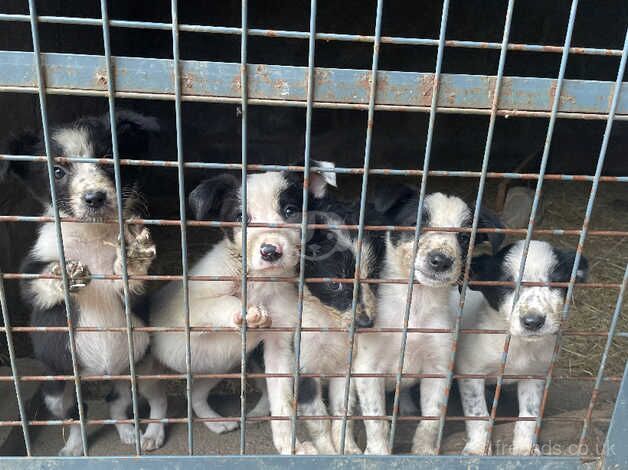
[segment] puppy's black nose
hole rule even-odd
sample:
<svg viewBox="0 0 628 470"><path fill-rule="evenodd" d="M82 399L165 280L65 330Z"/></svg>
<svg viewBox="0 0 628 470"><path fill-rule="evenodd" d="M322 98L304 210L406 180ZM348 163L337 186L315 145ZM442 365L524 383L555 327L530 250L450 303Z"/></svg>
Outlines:
<svg viewBox="0 0 628 470"><path fill-rule="evenodd" d="M545 321L545 316L537 314L530 314L521 318L521 322L523 327L528 330L533 331L539 330L544 325Z"/></svg>
<svg viewBox="0 0 628 470"><path fill-rule="evenodd" d="M452 267L454 260L450 257L440 252L436 251L433 251L428 254L428 262L430 267L435 271L442 272L448 270Z"/></svg>
<svg viewBox="0 0 628 470"><path fill-rule="evenodd" d="M282 254L281 250L277 246L270 244L262 244L260 248L260 253L263 260L270 262L276 261L281 258Z"/></svg>
<svg viewBox="0 0 628 470"><path fill-rule="evenodd" d="M103 206L105 202L107 197L105 192L99 191L91 191L84 193L83 198L85 202L89 207L94 209L99 208Z"/></svg>
<svg viewBox="0 0 628 470"><path fill-rule="evenodd" d="M367 315L363 313L359 313L356 318L356 322L358 326L364 328L368 328L373 326L373 319L372 319Z"/></svg>

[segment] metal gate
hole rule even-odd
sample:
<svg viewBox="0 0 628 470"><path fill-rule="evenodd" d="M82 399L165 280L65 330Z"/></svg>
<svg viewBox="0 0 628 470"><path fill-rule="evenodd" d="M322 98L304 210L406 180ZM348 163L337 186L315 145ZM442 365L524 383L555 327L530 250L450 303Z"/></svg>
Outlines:
<svg viewBox="0 0 628 470"><path fill-rule="evenodd" d="M310 172L310 144L313 108L364 110L368 115L362 168L334 168L335 173L362 175L360 224L348 228L357 230L359 246L366 231L391 228L366 226L364 214L370 174L413 176L420 184L419 208L423 206L428 177L478 178L475 214L479 213L487 179L529 180L536 183L528 226L524 229L497 229L493 231L525 237L525 254L533 235L576 235L577 256L569 284L567 298L563 313L563 324L569 314L576 275L587 236L626 237L626 232L589 229L599 183L628 184L628 176L602 176L614 122L628 120L628 84L623 81L628 55L628 29L623 49L603 49L571 46L579 0L572 0L562 46L513 43L509 40L515 0L508 0L501 42L483 42L446 39L450 1L443 0L439 34L435 39L381 36L384 0L377 0L374 34L367 36L316 32L317 0L311 0L309 31L249 29L246 0L241 1L241 28L179 23L177 0L171 2L171 23L109 19L107 0L100 0L101 17L39 16L35 0L28 0L29 14L0 13L0 23L19 22L30 24L33 52L0 51L0 92L38 94L47 155L0 155L0 160L38 162L47 165L55 216L0 215L0 222L55 222L59 253L63 253L61 220L56 202L53 169L56 158L51 152L47 99L49 94L106 97L114 130L117 97L173 101L176 116L177 160L167 161L123 159L118 155L115 131L113 137L113 156L119 211L117 224L122 235L125 223L181 226L182 275L146 275L143 280L182 280L187 297L189 279L186 230L188 226L221 227L225 223L187 221L184 169L241 170L244 182L249 170L287 170L304 173L306 187ZM139 418L136 382L156 377L136 375L132 360L130 375L86 377L78 374L75 346L71 348L74 375L60 377L19 375L12 336L32 331L33 327L12 327L3 280L32 279L38 275L0 272L0 299L13 375L0 378L14 385L21 419L0 422L0 426L22 428L27 457L0 457L0 468L51 468L55 465L113 467L119 468L136 464L146 468L160 468L166 465L196 467L319 465L374 467L387 464L399 467L500 467L536 468L540 466L628 468L628 451L624 443L628 432L628 381L623 378L601 456L575 455L529 457L413 456L246 456L246 425L259 419L245 417L246 354L242 355L240 456L193 456L192 424L203 420L193 417L189 392L194 377L188 366L187 374L157 376L162 379L184 379L187 384L187 416L165 419L166 423L185 423L188 429L188 457L143 455L136 438L135 457L88 457L86 428L91 424L114 424L114 420L89 420L78 406L85 458L32 457L29 430L36 426L64 426L74 421L29 420L20 392L23 383L56 379L74 382L77 400L81 403L81 381L130 380L133 393L133 424L138 438L139 426L152 420ZM242 113L241 163L185 162L181 110L182 102L237 103ZM247 162L247 120L249 106L305 107L306 113L305 166L252 165ZM123 220L120 165L173 168L177 170L180 220ZM398 111L430 114L424 157L417 156L418 169L371 168L371 146L375 111ZM488 117L481 171L446 171L430 166L436 117L439 113L479 115ZM498 118L534 117L548 120L539 173L488 172L495 125ZM546 173L555 125L558 119L600 120L605 123L593 176ZM539 229L534 226L544 181L586 181L592 183L582 227L575 229ZM101 27L105 55L84 55L40 52L39 28L46 23ZM110 36L111 28L163 30L172 32L172 59L112 56ZM235 35L241 38L241 63L227 63L180 60L179 32L213 35ZM299 39L309 43L308 67L249 63L247 56L248 38L256 36ZM623 278L611 283L587 283L578 287L615 289L617 298L604 349L597 373L589 378L595 384L586 415L572 420L581 429L580 447L587 438L598 391L604 380L608 354L615 337L628 336L628 332L616 331L628 279L628 265ZM372 65L370 70L320 68L314 61L317 41L372 43ZM434 72L424 73L379 70L379 55L381 44L436 47L437 52ZM496 76L441 73L444 55L449 48L491 49L500 52ZM528 51L561 56L557 78L504 76L509 51ZM570 55L611 56L619 63L615 82L565 79L565 73ZM128 342L133 342L129 312L129 276L124 265L123 275L104 277L124 281ZM504 376L503 369L508 351L507 339L494 402L488 420L492 429ZM353 294L353 321L348 331L352 342L359 332L355 324L356 298ZM440 442L447 417L445 406L440 416L428 417L440 422ZM553 365L545 376L544 407L553 375ZM189 306L185 305L188 362L190 351ZM379 417L392 422L392 434L400 418L396 406L391 416ZM78 326L72 324L67 310L68 330L72 345ZM66 306L70 303L67 274L62 268ZM451 385L456 349L454 345L447 379ZM295 409L293 416L282 417L292 422L294 434L299 417ZM479 231L477 214L470 233L473 241ZM523 265L514 285L517 293L522 286ZM537 437L543 421L543 406L539 417L535 418ZM554 356L556 361L565 331L562 327ZM296 390L300 373L296 363L292 375ZM345 415L340 418L345 432L347 420L365 418ZM466 274L462 286L462 303L470 281ZM297 357L302 326L295 328ZM454 330L456 342L461 329L460 312ZM305 279L303 270L297 280L301 295ZM415 249L422 227L413 228ZM246 352L246 328L242 329L242 351ZM99 162L98 158L82 158L74 161ZM346 374L346 401L351 378ZM415 281L412 276L404 281L410 287ZM302 315L302 295L297 314ZM398 386L402 377L400 370L396 377ZM305 233L306 217L300 227ZM358 277L345 282L362 282ZM474 248L470 243L469 261Z"/></svg>

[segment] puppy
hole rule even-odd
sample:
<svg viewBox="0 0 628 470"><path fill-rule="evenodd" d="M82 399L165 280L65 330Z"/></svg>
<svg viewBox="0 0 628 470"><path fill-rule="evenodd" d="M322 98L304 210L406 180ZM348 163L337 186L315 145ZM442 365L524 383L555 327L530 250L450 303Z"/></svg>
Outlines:
<svg viewBox="0 0 628 470"><path fill-rule="evenodd" d="M357 231L321 229L315 231L308 241L306 255L305 274L306 278L341 278L350 279L354 277L357 258ZM305 283L302 327L321 328L349 328L352 318L353 284L331 281L323 283ZM346 373L350 342L347 332L302 332L300 364L302 373L333 374ZM383 252L383 238L379 232L365 232L359 273L361 278L378 278ZM341 420L333 420L330 427L329 421L317 420L305 420L318 449L325 449L325 453L336 453L340 451ZM322 399L321 380L316 378L305 378L300 382L299 405L301 415L320 416L328 414ZM318 206L317 224L358 224L359 208L354 205L345 205L327 198L326 202ZM376 313L376 302L377 284L361 283L358 287L356 315L356 326L367 327L372 326ZM344 416L344 395L346 380L342 377L329 378L329 412L335 416ZM345 452L351 454L362 453L352 437L352 421L347 421ZM367 212L367 224L379 225L372 207ZM350 390L349 413L354 409L355 392L352 386ZM332 441L328 440L331 432Z"/></svg>
<svg viewBox="0 0 628 470"><path fill-rule="evenodd" d="M469 232L427 232L420 235L416 258L412 259L413 232L388 232L386 240L386 249L382 272L382 278L407 278L412 268L420 285L414 285L408 327L413 328L452 329L456 313L448 307L449 292L461 276L469 241ZM452 343L452 333L408 333L403 373L447 374ZM397 373L402 333L378 333L360 336L354 369L355 373ZM473 210L459 198L437 193L425 197L421 227L471 227ZM419 195L413 190L406 187L387 191L386 198L378 200L378 206L389 219L389 225L415 226ZM374 327L402 327L406 304L407 284L381 284L378 294L378 309ZM373 378L354 378L363 415L385 416L385 389L394 387L395 379ZM422 414L427 417L440 415L447 391L447 380L443 378L429 378L420 381L420 400ZM388 454L391 450L388 445L388 422L381 420L366 420L367 444L365 454ZM439 420L425 420L420 422L414 438L413 452L421 454L435 454ZM487 212L482 211L479 216L479 227L500 227L499 221ZM497 247L501 242L501 237L477 234L477 243L488 239ZM410 379L403 379L404 388L415 382Z"/></svg>
<svg viewBox="0 0 628 470"><path fill-rule="evenodd" d="M263 341L266 373L288 373L294 369L293 333L256 331L255 328L268 326L295 327L297 315L297 290L294 282L276 282L248 281L247 323L249 327L247 342L249 352ZM247 176L248 203L247 222L297 223L301 220L303 173L267 172ZM298 269L301 236L299 228L251 228L247 229L247 274L254 276L295 277ZM231 327L241 323L241 286L239 281L202 282L189 281L190 326ZM221 175L202 182L189 196L189 202L196 218L204 220L241 221L241 184L231 175ZM241 338L238 332L192 332L191 337L191 365L193 373L225 373L237 367L241 353ZM241 276L242 232L240 226L224 229L224 236L190 271L190 275ZM151 303L151 318L153 326L184 326L183 292L179 283L171 283L159 292ZM186 371L185 334L163 332L154 335L153 352L164 365L180 372ZM291 416L293 403L291 379L270 377L267 381L272 416ZM208 405L207 398L210 391L220 380L194 380L192 388L192 407L199 418L214 418L220 416ZM271 424L274 443L278 451L283 454L291 452L291 425L289 421L273 420ZM323 197L332 178L326 173L313 173L309 180L310 201ZM236 429L238 422L204 422L211 431L219 433ZM296 453L316 453L309 442L297 443ZM322 166L322 162L315 162L313 166Z"/></svg>
<svg viewBox="0 0 628 470"><path fill-rule="evenodd" d="M567 289L546 287L522 287L518 300L514 304L514 288L498 286L469 286L481 293L479 301L470 293L470 303L466 304L463 316L463 327L471 329L502 329L511 332L511 339L504 373L512 375L546 375L552 358ZM466 374L495 374L499 372L504 349L505 335L493 334L463 334L460 338L455 373ZM522 281L545 282L569 282L576 252L557 249L547 242L533 240L530 244ZM524 242L520 241L503 248L496 256L483 255L473 259L471 279L482 281L515 281L518 277ZM489 416L485 395L485 379L458 379L465 416ZM545 382L541 380L518 380L519 417L538 417ZM534 443L535 421L517 421L514 430L512 453L516 455L540 454L540 450ZM480 455L491 449L488 440L488 421L465 421L468 439L463 453ZM584 282L587 276L588 264L586 258L581 258L576 278L576 282ZM516 380L504 380L504 383L512 383ZM486 379L492 384L494 379Z"/></svg>
<svg viewBox="0 0 628 470"><path fill-rule="evenodd" d="M90 274L122 275L122 256L118 224L102 223L106 219L116 219L117 213L113 165L71 162L55 164L54 173L57 202L61 216L78 218L81 222L62 222L63 245L70 290L72 325L82 327L125 327L126 323L122 280L90 279ZM129 373L129 353L126 332L76 332L75 336L79 373L87 375L116 375ZM111 158L111 134L109 116L82 118L69 125L53 129L51 133L52 150L55 156ZM38 327L67 326L63 284L60 279L25 280L22 284L23 301L31 307L31 325ZM35 354L50 375L69 375L73 373L67 332L38 332L31 335ZM116 114L120 153L126 155L140 155L145 152L150 133L159 130L155 120L129 111L121 111ZM22 273L61 275L54 222L42 224L35 244L23 264ZM128 275L145 275L156 253L147 227L131 226L125 230ZM45 381L42 386L44 400L51 413L60 419L78 418L74 387L70 381ZM13 163L11 168L47 207L45 214L52 215L47 169L43 164ZM113 383L110 405L111 419L127 419L127 409L131 401L130 382L118 381ZM14 140L10 147L12 153L38 155L45 153L41 137L28 134ZM160 414L165 407L165 396L153 382L139 381L139 391L148 399L152 413ZM141 196L132 183L122 191L125 217L138 216L142 203ZM140 444L145 451L161 447L164 439L163 424L149 424ZM78 455L82 453L80 426L76 424L71 426L68 440L59 455ZM149 344L149 334L134 331L133 361L138 362L144 358ZM132 424L115 424L121 439L125 444L133 444L136 438ZM128 285L134 301L143 293L143 281L131 280ZM144 320L133 312L132 323L136 327L144 326Z"/></svg>

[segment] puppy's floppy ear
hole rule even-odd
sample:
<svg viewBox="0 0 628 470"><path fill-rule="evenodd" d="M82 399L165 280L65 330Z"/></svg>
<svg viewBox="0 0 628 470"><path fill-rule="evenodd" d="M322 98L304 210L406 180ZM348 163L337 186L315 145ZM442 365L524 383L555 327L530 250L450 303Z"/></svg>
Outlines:
<svg viewBox="0 0 628 470"><path fill-rule="evenodd" d="M237 190L239 183L235 177L229 174L224 174L207 179L202 182L189 194L188 201L195 219L202 220L216 219L220 214L222 206L226 198Z"/></svg>
<svg viewBox="0 0 628 470"><path fill-rule="evenodd" d="M418 192L413 188L407 185L397 185L395 186L389 185L378 189L375 195L374 207L377 211L388 219L397 222L399 214L406 204L412 201L418 201Z"/></svg>
<svg viewBox="0 0 628 470"><path fill-rule="evenodd" d="M558 266L554 269L561 274L560 278L563 278L557 282L566 282L570 280L571 272L572 272L576 256L576 251L572 250L555 250L555 253L558 259ZM587 259L583 256L581 256L576 275L575 281L578 283L582 283L587 281L589 272L589 264Z"/></svg>
<svg viewBox="0 0 628 470"><path fill-rule="evenodd" d="M8 146L9 154L14 155L37 155L40 142L40 137L35 133L31 131L25 131L21 133L11 136L8 141ZM37 165L41 163L32 163L24 161L4 161L0 163L0 180L1 182L9 171L22 179L26 178L31 170L32 165Z"/></svg>
<svg viewBox="0 0 628 470"><path fill-rule="evenodd" d="M505 227L499 217L494 213L485 207L481 207L480 210L478 222L478 228L505 228ZM491 245L493 254L497 252L504 241L505 237L504 233L477 233L475 241L476 241L476 245L485 241L489 241Z"/></svg>
<svg viewBox="0 0 628 470"><path fill-rule="evenodd" d="M495 271L495 265L493 257L485 254L473 258L471 264L469 275L469 281L477 281L496 280L497 273ZM469 284L469 289L481 291L484 286Z"/></svg>
<svg viewBox="0 0 628 470"><path fill-rule="evenodd" d="M326 194L328 185L329 186L337 187L336 177L336 173L332 171L311 171L318 168L320 169L333 170L335 169L335 164L331 162L316 160L310 160L309 190L314 197L318 199L323 198ZM301 161L298 166L304 166L305 162Z"/></svg>
<svg viewBox="0 0 628 470"><path fill-rule="evenodd" d="M118 138L118 144L120 155L127 156L142 155L148 151L151 134L155 134L161 129L155 117L148 116L129 110L120 110L116 112L116 130ZM110 122L109 115L105 114L102 118L109 130L110 128Z"/></svg>

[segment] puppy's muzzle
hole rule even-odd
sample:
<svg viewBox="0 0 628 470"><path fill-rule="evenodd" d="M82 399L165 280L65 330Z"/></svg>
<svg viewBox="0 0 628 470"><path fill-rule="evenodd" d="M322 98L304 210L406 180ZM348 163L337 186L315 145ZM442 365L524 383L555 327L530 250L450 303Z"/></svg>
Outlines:
<svg viewBox="0 0 628 470"><path fill-rule="evenodd" d="M265 243L261 245L260 249L260 253L261 257L264 261L271 262L275 262L282 257L282 251L280 247L275 245Z"/></svg>
<svg viewBox="0 0 628 470"><path fill-rule="evenodd" d="M105 204L107 200L107 196L105 192L101 191L88 191L83 194L83 200L86 205L91 209L98 209L102 208Z"/></svg>
<svg viewBox="0 0 628 470"><path fill-rule="evenodd" d="M520 318L521 325L525 330L533 332L540 330L543 326L545 324L546 318L544 315L534 313L532 314L527 314Z"/></svg>
<svg viewBox="0 0 628 470"><path fill-rule="evenodd" d="M455 260L450 256L442 252L435 250L428 252L427 258L428 266L435 272L441 273L450 270L453 265Z"/></svg>

